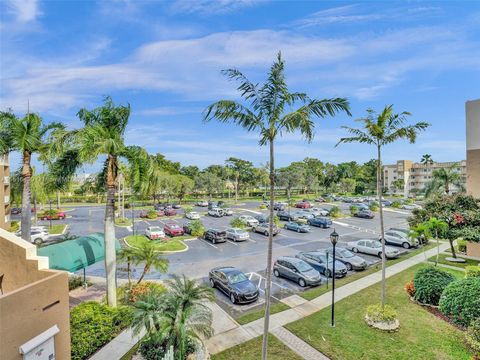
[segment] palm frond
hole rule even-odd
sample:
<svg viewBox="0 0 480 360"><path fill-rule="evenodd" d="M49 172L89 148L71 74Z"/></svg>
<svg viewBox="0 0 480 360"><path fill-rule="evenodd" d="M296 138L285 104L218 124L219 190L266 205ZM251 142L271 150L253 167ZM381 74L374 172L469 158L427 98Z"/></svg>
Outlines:
<svg viewBox="0 0 480 360"><path fill-rule="evenodd" d="M255 130L262 126L261 120L250 110L248 108L237 102L228 100L222 100L212 104L206 108L203 114L203 118L205 122L215 120L226 123L231 122L239 125L250 131Z"/></svg>

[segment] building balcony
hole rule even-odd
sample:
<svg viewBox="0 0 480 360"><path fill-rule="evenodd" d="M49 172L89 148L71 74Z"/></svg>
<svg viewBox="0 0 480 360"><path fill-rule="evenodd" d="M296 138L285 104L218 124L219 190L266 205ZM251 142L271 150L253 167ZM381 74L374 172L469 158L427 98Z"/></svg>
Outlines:
<svg viewBox="0 0 480 360"><path fill-rule="evenodd" d="M6 214L8 215L5 215L5 223L8 224L10 222L11 218L10 219L10 214Z"/></svg>
<svg viewBox="0 0 480 360"><path fill-rule="evenodd" d="M10 197L9 195L5 195L4 197L4 201L5 205L8 205L10 202Z"/></svg>
<svg viewBox="0 0 480 360"><path fill-rule="evenodd" d="M8 156L7 154L3 155L0 155L0 165L9 165L9 161Z"/></svg>
<svg viewBox="0 0 480 360"><path fill-rule="evenodd" d="M4 177L3 181L4 185L10 185L10 177L8 176L4 176Z"/></svg>

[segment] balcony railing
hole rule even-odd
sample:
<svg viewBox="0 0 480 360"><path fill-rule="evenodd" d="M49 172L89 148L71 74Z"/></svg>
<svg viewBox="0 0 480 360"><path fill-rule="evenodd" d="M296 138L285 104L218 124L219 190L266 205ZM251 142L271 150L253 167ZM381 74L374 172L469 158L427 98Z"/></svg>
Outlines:
<svg viewBox="0 0 480 360"><path fill-rule="evenodd" d="M5 195L4 198L5 205L9 204L10 202L10 197L9 195Z"/></svg>
<svg viewBox="0 0 480 360"><path fill-rule="evenodd" d="M8 156L7 154L3 155L0 155L0 165L9 165L9 161Z"/></svg>
<svg viewBox="0 0 480 360"><path fill-rule="evenodd" d="M9 223L10 221L10 215L8 214L9 215L5 215L5 223Z"/></svg>
<svg viewBox="0 0 480 360"><path fill-rule="evenodd" d="M4 176L4 177L3 181L4 185L9 185L10 183L10 177L8 176Z"/></svg>

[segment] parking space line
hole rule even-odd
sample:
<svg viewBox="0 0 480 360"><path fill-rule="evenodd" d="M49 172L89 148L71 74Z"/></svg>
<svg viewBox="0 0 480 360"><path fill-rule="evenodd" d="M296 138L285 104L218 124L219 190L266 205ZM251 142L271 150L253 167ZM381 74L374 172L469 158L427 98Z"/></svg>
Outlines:
<svg viewBox="0 0 480 360"><path fill-rule="evenodd" d="M236 246L240 246L235 242L227 239L227 243L228 242Z"/></svg>
<svg viewBox="0 0 480 360"><path fill-rule="evenodd" d="M254 243L255 243L258 242L254 240L250 238L249 238L246 240Z"/></svg>
<svg viewBox="0 0 480 360"><path fill-rule="evenodd" d="M219 248L215 245L203 239L200 239L201 241L202 242L217 249Z"/></svg>

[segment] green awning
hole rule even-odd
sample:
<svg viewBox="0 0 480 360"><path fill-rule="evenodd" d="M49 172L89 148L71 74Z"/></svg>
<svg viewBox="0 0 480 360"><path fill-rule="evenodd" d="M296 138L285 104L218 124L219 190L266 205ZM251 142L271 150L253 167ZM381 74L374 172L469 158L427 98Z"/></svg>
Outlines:
<svg viewBox="0 0 480 360"><path fill-rule="evenodd" d="M37 254L40 256L45 256L49 258L49 268L52 269L63 270L73 272L80 270L105 259L104 239L104 233L94 233L90 235L67 241L42 247L37 249ZM121 248L117 239L115 244L117 251Z"/></svg>

